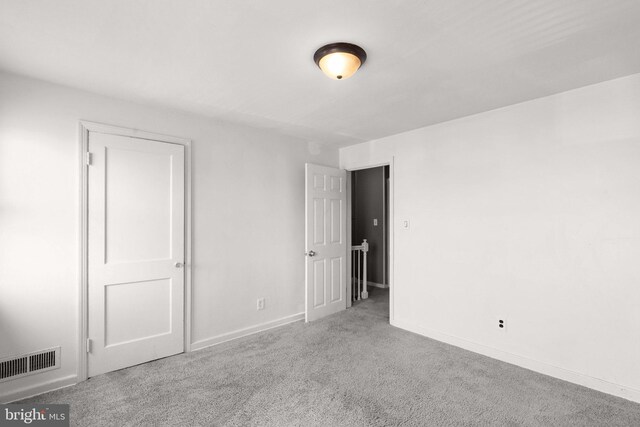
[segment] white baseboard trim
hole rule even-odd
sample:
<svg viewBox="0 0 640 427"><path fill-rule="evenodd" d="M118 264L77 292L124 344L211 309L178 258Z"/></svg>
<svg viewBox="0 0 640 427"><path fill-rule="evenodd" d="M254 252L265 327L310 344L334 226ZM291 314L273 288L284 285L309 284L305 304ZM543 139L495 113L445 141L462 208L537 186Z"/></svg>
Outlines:
<svg viewBox="0 0 640 427"><path fill-rule="evenodd" d="M375 282L367 281L367 285L369 286L373 286L373 287L385 289L389 288L389 285L377 283Z"/></svg>
<svg viewBox="0 0 640 427"><path fill-rule="evenodd" d="M391 321L391 325L417 334L499 360L550 376L632 401L640 403L640 390L607 381L584 374L572 371L522 356L510 353L460 338L440 332L428 329L408 321L395 319Z"/></svg>
<svg viewBox="0 0 640 427"><path fill-rule="evenodd" d="M367 286L371 286L384 289L388 289L390 285L386 284L382 284L375 282L374 282L367 280ZM356 279L356 284L358 283L358 279ZM361 279L360 281L361 285L363 282Z"/></svg>
<svg viewBox="0 0 640 427"><path fill-rule="evenodd" d="M260 324L196 342L191 345L191 351L198 350L232 340L264 331L298 321L304 320L305 312L293 315ZM77 375L71 375L65 377L33 385L27 386L4 393L0 393L0 403L8 403L24 399L73 385L78 384Z"/></svg>
<svg viewBox="0 0 640 427"><path fill-rule="evenodd" d="M191 344L191 351L195 351L236 339L257 333L302 320L306 317L304 312L275 320L223 334L213 337L197 341Z"/></svg>
<svg viewBox="0 0 640 427"><path fill-rule="evenodd" d="M8 403L28 398L69 386L74 385L78 382L76 375L72 375L65 377L27 386L1 394L0 395L0 403ZM59 403L57 402L45 402L48 403Z"/></svg>

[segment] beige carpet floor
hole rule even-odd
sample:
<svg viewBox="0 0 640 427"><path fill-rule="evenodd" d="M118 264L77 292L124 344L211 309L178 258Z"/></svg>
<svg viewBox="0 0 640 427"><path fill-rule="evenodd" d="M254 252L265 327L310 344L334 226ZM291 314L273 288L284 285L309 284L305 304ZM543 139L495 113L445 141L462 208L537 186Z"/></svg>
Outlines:
<svg viewBox="0 0 640 427"><path fill-rule="evenodd" d="M74 386L29 399L32 403L70 403L72 425L87 426L165 425L170 426L208 425L223 426L450 426L473 425L520 426L640 426L640 405L498 361L392 327L388 323L388 292L372 288L371 298L344 312L310 324L299 322L203 350L171 357L96 377Z"/></svg>

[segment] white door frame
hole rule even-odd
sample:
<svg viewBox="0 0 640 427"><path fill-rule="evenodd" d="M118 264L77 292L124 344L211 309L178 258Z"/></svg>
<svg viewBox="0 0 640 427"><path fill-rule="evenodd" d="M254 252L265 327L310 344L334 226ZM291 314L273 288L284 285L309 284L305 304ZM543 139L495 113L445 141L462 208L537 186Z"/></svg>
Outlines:
<svg viewBox="0 0 640 427"><path fill-rule="evenodd" d="M88 266L88 178L87 157L90 132L95 132L150 140L174 144L183 145L185 152L185 271L184 352L191 352L191 307L192 283L191 279L192 239L191 223L192 225L191 206L192 195L191 190L191 140L187 139L109 125L86 121L80 121L80 154L79 159L80 171L80 267L79 302L79 322L77 331L78 343L78 359L77 374L78 382L88 379L88 355L87 351L88 327L88 280L87 276Z"/></svg>
<svg viewBox="0 0 640 427"><path fill-rule="evenodd" d="M352 307L352 267L352 234L352 182L353 178L351 169L344 169L347 171L346 176L346 234L348 241L346 259L346 272L347 276L346 285L346 307L348 308Z"/></svg>
<svg viewBox="0 0 640 427"><path fill-rule="evenodd" d="M390 324L394 324L394 292L395 288L394 283L394 223L394 158L390 157L387 161L373 162L363 162L356 165L350 165L344 168L347 172L347 231L350 243L351 241L352 219L351 220L352 210L352 204L351 183L352 177L351 173L358 170L367 169L384 166L389 166L389 192L388 196L389 210L388 227L389 225L389 239L388 243L389 251L389 258L388 267L390 298L389 305L389 318ZM347 307L351 307L351 262L350 245L348 248L347 271L348 277L347 294L348 298L347 303Z"/></svg>

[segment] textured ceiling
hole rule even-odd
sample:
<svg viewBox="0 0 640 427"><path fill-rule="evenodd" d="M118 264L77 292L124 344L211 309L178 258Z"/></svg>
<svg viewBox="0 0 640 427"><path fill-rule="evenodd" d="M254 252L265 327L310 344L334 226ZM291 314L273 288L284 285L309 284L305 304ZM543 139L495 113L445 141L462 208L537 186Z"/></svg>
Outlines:
<svg viewBox="0 0 640 427"><path fill-rule="evenodd" d="M346 145L380 137L634 73L640 72L640 0L379 0L341 1L259 0L250 1L186 0L0 0L0 69L137 102L166 106L248 125L264 127L317 142ZM353 78L342 81L329 80L316 67L311 56L320 45L337 41L355 42L367 50L369 60Z"/></svg>

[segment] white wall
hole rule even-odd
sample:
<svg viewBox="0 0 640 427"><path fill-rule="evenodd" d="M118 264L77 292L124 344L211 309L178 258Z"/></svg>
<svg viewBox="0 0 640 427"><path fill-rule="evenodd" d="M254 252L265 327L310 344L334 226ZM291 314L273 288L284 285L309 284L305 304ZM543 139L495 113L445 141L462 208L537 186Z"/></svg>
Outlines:
<svg viewBox="0 0 640 427"><path fill-rule="evenodd" d="M9 74L0 74L0 358L60 345L62 349L62 369L0 383L0 401L30 392L74 382L76 376L79 272L79 119L193 139L193 341L197 347L216 342L222 335L304 312L304 162L337 165L338 153L297 139L168 110L141 106ZM266 310L256 311L257 297L266 297Z"/></svg>
<svg viewBox="0 0 640 427"><path fill-rule="evenodd" d="M339 150L341 167L352 168L394 160L395 227L394 324L450 343L640 402L640 74L623 78L350 147ZM507 332L500 332L496 325L498 316L507 317ZM410 229L400 228L403 220L410 220Z"/></svg>

